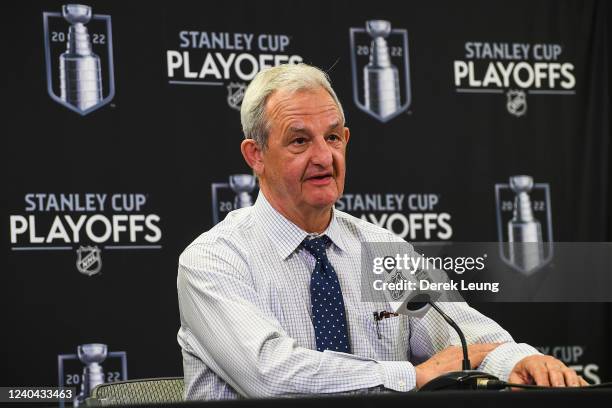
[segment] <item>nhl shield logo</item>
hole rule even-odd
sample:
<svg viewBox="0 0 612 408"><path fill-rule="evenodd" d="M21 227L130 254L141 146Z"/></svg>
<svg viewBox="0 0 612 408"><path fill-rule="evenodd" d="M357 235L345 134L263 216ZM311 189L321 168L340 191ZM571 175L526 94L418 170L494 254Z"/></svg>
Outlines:
<svg viewBox="0 0 612 408"><path fill-rule="evenodd" d="M90 6L76 4L63 5L61 12L43 12L43 22L47 85L48 93L53 100L81 115L85 115L109 103L113 98L115 93L112 40L111 16L94 14Z"/></svg>
<svg viewBox="0 0 612 408"><path fill-rule="evenodd" d="M358 108L384 123L389 121L408 109L411 104L411 92L409 58L408 39L407 29L392 28L390 22L383 20L370 20L365 23L365 28L350 28L350 39L353 93L353 99Z"/></svg>
<svg viewBox="0 0 612 408"><path fill-rule="evenodd" d="M495 184L496 212L498 231L499 253L502 260L514 269L526 275L532 274L550 262L553 256L552 215L551 211L550 188L548 183L533 183L533 177L524 175L511 176L508 183Z"/></svg>
<svg viewBox="0 0 612 408"><path fill-rule="evenodd" d="M406 281L405 277L402 275L401 271L396 271L396 273L392 275L389 281L391 283L397 284L393 287L397 287L400 285L396 285L401 282ZM393 301L397 301L401 299L403 297L405 290L403 289L392 289L394 290L389 290L390 296Z"/></svg>
<svg viewBox="0 0 612 408"><path fill-rule="evenodd" d="M76 265L79 272L83 274L88 276L92 276L100 272L102 265L102 261L100 249L96 246L82 246L77 249L77 256Z"/></svg>
<svg viewBox="0 0 612 408"><path fill-rule="evenodd" d="M506 93L507 99L507 103L506 105L509 113L515 116L519 117L525 115L527 111L527 104L526 95L523 90L510 90Z"/></svg>
<svg viewBox="0 0 612 408"><path fill-rule="evenodd" d="M241 107L242 100L243 100L246 89L246 84L242 83L232 82L226 87L228 92L227 99L228 105L232 108L236 110L240 111Z"/></svg>

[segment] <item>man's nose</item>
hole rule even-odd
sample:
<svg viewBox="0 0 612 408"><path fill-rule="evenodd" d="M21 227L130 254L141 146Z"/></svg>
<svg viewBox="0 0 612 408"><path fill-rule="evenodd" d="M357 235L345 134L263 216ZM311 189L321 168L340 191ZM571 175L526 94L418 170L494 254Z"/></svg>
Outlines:
<svg viewBox="0 0 612 408"><path fill-rule="evenodd" d="M311 162L316 165L324 167L330 167L333 162L333 157L331 149L327 141L324 137L316 138L311 148Z"/></svg>

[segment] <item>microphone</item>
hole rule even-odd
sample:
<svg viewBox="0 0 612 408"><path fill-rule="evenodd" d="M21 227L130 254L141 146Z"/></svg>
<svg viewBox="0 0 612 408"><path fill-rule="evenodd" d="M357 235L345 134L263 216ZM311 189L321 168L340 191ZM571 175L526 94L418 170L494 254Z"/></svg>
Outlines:
<svg viewBox="0 0 612 408"><path fill-rule="evenodd" d="M454 329L460 338L463 355L462 370L443 374L426 383L419 391L458 390L493 389L487 385L493 381L500 381L497 377L484 372L471 369L471 365L469 360L467 343L463 332L453 319L445 313L435 304L435 300L440 296L440 293L435 291L419 292L415 291L407 296L403 302L389 302L395 313L401 314L413 317L423 317L431 307Z"/></svg>

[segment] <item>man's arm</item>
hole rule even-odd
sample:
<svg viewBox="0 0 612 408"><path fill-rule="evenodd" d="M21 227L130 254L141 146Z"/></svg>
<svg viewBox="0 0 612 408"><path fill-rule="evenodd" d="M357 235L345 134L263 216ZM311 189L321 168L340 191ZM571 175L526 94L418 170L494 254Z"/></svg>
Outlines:
<svg viewBox="0 0 612 408"><path fill-rule="evenodd" d="M260 299L252 284L246 263L241 256L223 246L209 243L192 245L180 257L177 283L182 326L181 330L194 352L205 364L243 396L252 397L262 397L316 393L336 393L382 386L395 391L407 391L416 385L415 367L409 362L381 362L348 354L329 351L321 352L297 346L295 340L289 337L275 318L268 305Z"/></svg>
<svg viewBox="0 0 612 408"><path fill-rule="evenodd" d="M464 302L438 302L437 305L453 318L464 333L468 344L493 343L501 344L488 353L477 369L493 374L502 380L508 380L513 369L517 363L526 357L540 354L536 349L526 344L515 343L511 335L494 321L474 309ZM431 309L422 319L411 319L411 338L410 342L413 362L421 362L426 360L450 346L460 346L460 341L455 332L441 316ZM453 370L461 370L460 364Z"/></svg>

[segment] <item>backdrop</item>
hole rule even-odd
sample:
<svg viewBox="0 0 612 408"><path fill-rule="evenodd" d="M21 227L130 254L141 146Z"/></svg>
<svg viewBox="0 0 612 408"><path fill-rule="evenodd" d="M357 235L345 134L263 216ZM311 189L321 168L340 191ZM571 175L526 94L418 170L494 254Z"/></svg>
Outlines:
<svg viewBox="0 0 612 408"><path fill-rule="evenodd" d="M415 1L411 2L297 1L177 1L168 2L86 2L91 9L54 1L12 2L6 10L2 31L2 190L1 354L0 385L79 385L84 369L102 368L105 380L182 375L182 360L176 338L179 322L176 288L177 258L185 246L236 207L251 205L258 192L238 149L242 138L238 111L246 85L261 68L283 63L309 62L327 71L343 104L351 134L345 194L336 207L377 224L415 242L507 241L515 193L509 185L511 176L529 175L535 184L527 192L544 241L610 241L610 10L606 1ZM476 304L478 309L498 320L519 341L529 343L577 368L591 383L610 378L611 305L599 303L527 304ZM552 255L541 260L538 269L545 270L555 263ZM520 267L507 260L518 276L526 277Z"/></svg>

